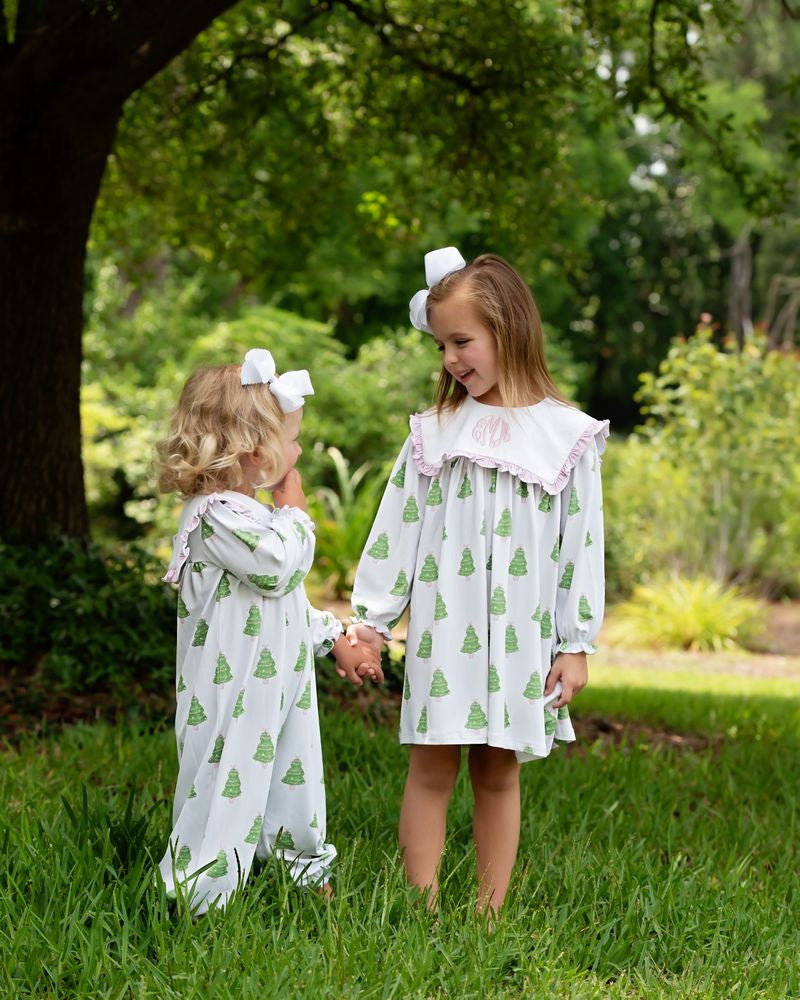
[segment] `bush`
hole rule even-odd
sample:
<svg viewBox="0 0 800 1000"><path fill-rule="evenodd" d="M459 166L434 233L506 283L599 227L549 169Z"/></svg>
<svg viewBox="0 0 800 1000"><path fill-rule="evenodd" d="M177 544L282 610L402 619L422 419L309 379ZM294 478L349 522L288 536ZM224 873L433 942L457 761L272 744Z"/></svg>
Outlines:
<svg viewBox="0 0 800 1000"><path fill-rule="evenodd" d="M610 640L624 646L716 651L750 646L763 630L763 613L761 605L733 588L727 588L706 576L691 578L672 576L659 578L649 585L640 585L635 590L632 598L615 609L608 631Z"/></svg>
<svg viewBox="0 0 800 1000"><path fill-rule="evenodd" d="M157 581L161 571L145 553L135 547L124 556L72 540L55 538L36 547L0 542L0 661L30 672L38 668L42 680L53 687L79 691L106 689L124 690L135 684L152 689L169 689L174 680L175 646L175 594Z"/></svg>

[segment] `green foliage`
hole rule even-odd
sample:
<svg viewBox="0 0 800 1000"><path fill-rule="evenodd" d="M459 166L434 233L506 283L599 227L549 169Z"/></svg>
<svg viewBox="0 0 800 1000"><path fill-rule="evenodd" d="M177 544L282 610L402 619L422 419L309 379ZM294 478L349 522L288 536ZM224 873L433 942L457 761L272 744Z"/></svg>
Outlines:
<svg viewBox="0 0 800 1000"><path fill-rule="evenodd" d="M617 606L608 629L612 641L634 648L648 646L669 649L687 649L701 651L717 651L750 646L763 630L764 607L735 588L725 588L718 581L700 575L690 579L678 576L666 576L655 579L651 584L637 586L631 599Z"/></svg>
<svg viewBox="0 0 800 1000"><path fill-rule="evenodd" d="M604 471L606 481L607 547L611 593L626 593L635 584L660 570L674 570L689 576L706 571L717 579L756 586L769 596L800 591L800 394L800 358L794 353L765 350L762 338L751 338L740 353L730 343L720 348L712 341L710 328L702 325L691 339L677 341L656 375L642 375L641 399L648 423L625 443L610 447Z"/></svg>
<svg viewBox="0 0 800 1000"><path fill-rule="evenodd" d="M157 582L162 570L141 550L132 546L124 556L72 540L54 538L36 548L0 541L0 661L32 670L38 666L43 679L54 687L80 691L104 688L128 691L132 684L167 689L174 678L175 638L175 593Z"/></svg>

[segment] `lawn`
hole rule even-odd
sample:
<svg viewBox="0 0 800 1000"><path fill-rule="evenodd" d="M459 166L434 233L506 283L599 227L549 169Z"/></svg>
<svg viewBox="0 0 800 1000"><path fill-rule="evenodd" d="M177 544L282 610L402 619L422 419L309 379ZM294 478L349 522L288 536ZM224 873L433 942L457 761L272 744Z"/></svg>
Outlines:
<svg viewBox="0 0 800 1000"><path fill-rule="evenodd" d="M43 738L28 738L3 753L0 829L3 908L0 912L0 994L17 997L403 997L703 998L800 997L800 857L798 815L800 760L800 682L599 669L575 706L576 728L587 735L577 747L523 768L523 825L519 867L509 900L493 932L471 913L475 889L470 843L470 794L462 775L451 809L451 839L446 853L440 914L436 917L412 906L395 852L395 829L406 758L391 726L326 703L323 720L329 788L329 833L340 851L333 903L296 891L273 865L256 874L228 911L193 923L185 912L174 916L151 876L169 829L169 801L175 768L172 733L132 725L76 725ZM597 721L614 721L600 739Z"/></svg>

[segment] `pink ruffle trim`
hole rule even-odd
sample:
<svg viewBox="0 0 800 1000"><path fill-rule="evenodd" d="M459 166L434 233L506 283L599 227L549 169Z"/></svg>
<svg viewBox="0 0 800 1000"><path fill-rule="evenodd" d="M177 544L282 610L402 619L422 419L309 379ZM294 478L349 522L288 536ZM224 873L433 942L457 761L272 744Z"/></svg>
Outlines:
<svg viewBox="0 0 800 1000"><path fill-rule="evenodd" d="M440 464L436 465L424 462L421 422L419 414L413 414L410 418L414 460L419 473L428 476L435 476L440 472L444 462L456 457L463 457L484 468L495 468L509 473L526 482L540 485L550 496L560 493L565 486L571 473L593 438L603 435L598 443L598 450L601 455L605 448L605 442L609 434L609 421L593 420L575 443L554 481L548 482L535 472L511 462L488 455L459 450L443 453Z"/></svg>
<svg viewBox="0 0 800 1000"><path fill-rule="evenodd" d="M162 581L168 583L177 583L182 569L189 557L188 537L198 524L212 502L216 500L245 517L252 522L263 526L247 506L227 497L223 498L216 494L209 494L197 508L180 535L181 550L177 558L173 560ZM292 513L291 521L298 520L296 515L300 515L299 521L305 522L305 526L315 530L315 526L307 514L298 508L288 507L283 507L272 510L272 520L286 513Z"/></svg>

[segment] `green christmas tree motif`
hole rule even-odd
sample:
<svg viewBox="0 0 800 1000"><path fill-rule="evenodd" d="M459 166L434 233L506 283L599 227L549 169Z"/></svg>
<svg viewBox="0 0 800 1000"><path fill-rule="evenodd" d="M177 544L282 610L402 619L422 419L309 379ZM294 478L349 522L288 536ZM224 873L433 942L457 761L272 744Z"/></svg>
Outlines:
<svg viewBox="0 0 800 1000"><path fill-rule="evenodd" d="M235 767L229 770L224 788L221 794L225 797L231 799L238 798L241 794L241 782L239 772Z"/></svg>
<svg viewBox="0 0 800 1000"><path fill-rule="evenodd" d="M559 583L559 588L568 589L571 587L574 570L574 564L571 560L566 565L561 579Z"/></svg>
<svg viewBox="0 0 800 1000"><path fill-rule="evenodd" d="M446 533L446 528L443 524L442 533L442 541L446 541L448 538L447 531Z"/></svg>
<svg viewBox="0 0 800 1000"><path fill-rule="evenodd" d="M302 694L295 706L301 709L309 709L311 706L311 685L309 680L306 684Z"/></svg>
<svg viewBox="0 0 800 1000"><path fill-rule="evenodd" d="M401 489L405 486L405 482L406 467L405 462L396 472L390 481L392 484Z"/></svg>
<svg viewBox="0 0 800 1000"><path fill-rule="evenodd" d="M223 599L231 595L231 590L229 581L227 571L223 571L222 575L218 584L215 595L215 599L218 603Z"/></svg>
<svg viewBox="0 0 800 1000"><path fill-rule="evenodd" d="M278 575L247 574L247 579L257 588L261 590L267 591L276 590L278 582Z"/></svg>
<svg viewBox="0 0 800 1000"><path fill-rule="evenodd" d="M408 591L408 580L404 570L401 569L398 573L395 583L390 593L395 596L405 596Z"/></svg>
<svg viewBox="0 0 800 1000"><path fill-rule="evenodd" d="M497 475L497 469L492 469L490 478L490 482L489 493L496 493Z"/></svg>
<svg viewBox="0 0 800 1000"><path fill-rule="evenodd" d="M426 502L426 506L437 506L442 504L443 500L441 486L438 478L434 478L428 491Z"/></svg>
<svg viewBox="0 0 800 1000"><path fill-rule="evenodd" d="M205 568L206 568L207 564L201 561L195 561L191 563L191 571L195 573L202 573Z"/></svg>
<svg viewBox="0 0 800 1000"><path fill-rule="evenodd" d="M540 623L542 619L541 605L539 604L536 609L532 616L531 620L535 622Z"/></svg>
<svg viewBox="0 0 800 1000"><path fill-rule="evenodd" d="M389 553L388 536L386 532L381 532L371 547L367 550L367 555L378 560L383 560L388 558Z"/></svg>
<svg viewBox="0 0 800 1000"><path fill-rule="evenodd" d="M465 547L462 554L458 575L468 577L475 571L475 567L472 554L469 547Z"/></svg>
<svg viewBox="0 0 800 1000"><path fill-rule="evenodd" d="M260 540L259 535L255 533L241 529L234 529L232 533L238 539L242 542L249 548L251 552L254 552L258 545Z"/></svg>
<svg viewBox="0 0 800 1000"><path fill-rule="evenodd" d="M493 556L494 555L490 554L486 564L486 567L487 571L491 572L492 571L493 563Z"/></svg>
<svg viewBox="0 0 800 1000"><path fill-rule="evenodd" d="M306 643L301 642L296 662L294 668L294 672L302 672L305 668L308 658L308 653Z"/></svg>
<svg viewBox="0 0 800 1000"><path fill-rule="evenodd" d="M209 627L205 619L202 618L198 620L192 642L192 647L199 647L204 645L205 643Z"/></svg>
<svg viewBox="0 0 800 1000"><path fill-rule="evenodd" d="M266 730L261 732L258 745L254 754L253 759L265 765L273 761L275 756L275 748L270 734Z"/></svg>
<svg viewBox="0 0 800 1000"><path fill-rule="evenodd" d="M305 784L305 776L300 758L295 757L282 779L282 783L292 786L299 786Z"/></svg>
<svg viewBox="0 0 800 1000"><path fill-rule="evenodd" d="M406 673L404 680L403 700L410 700L411 695L411 691L410 686L408 675Z"/></svg>
<svg viewBox="0 0 800 1000"><path fill-rule="evenodd" d="M414 523L419 521L419 509L415 498L412 496L407 499L403 512L402 519L404 523Z"/></svg>
<svg viewBox="0 0 800 1000"><path fill-rule="evenodd" d="M215 863L207 870L206 874L212 878L219 878L228 874L228 861L226 852L224 850L220 850L217 856Z"/></svg>
<svg viewBox="0 0 800 1000"><path fill-rule="evenodd" d="M432 635L430 630L425 629L422 634L416 656L424 659L430 659L432 652Z"/></svg>
<svg viewBox="0 0 800 1000"><path fill-rule="evenodd" d="M197 794L196 789L194 784L193 783L188 794L187 799L192 799L197 797Z"/></svg>
<svg viewBox="0 0 800 1000"><path fill-rule="evenodd" d="M317 829L319 828L319 824L316 812L315 812L312 820L309 825L310 828Z"/></svg>
<svg viewBox="0 0 800 1000"><path fill-rule="evenodd" d="M216 739L210 758L207 763L216 764L220 762L224 748L224 737L220 734Z"/></svg>
<svg viewBox="0 0 800 1000"><path fill-rule="evenodd" d="M307 533L305 527L299 522L294 522L294 528L302 542L305 542L307 538Z"/></svg>
<svg viewBox="0 0 800 1000"><path fill-rule="evenodd" d="M254 674L254 677L264 680L269 679L277 675L275 660L269 649L265 647L261 651Z"/></svg>
<svg viewBox="0 0 800 1000"><path fill-rule="evenodd" d="M461 652L471 655L482 648L479 641L477 634L473 626L471 624L467 626L464 640L461 648Z"/></svg>
<svg viewBox="0 0 800 1000"><path fill-rule="evenodd" d="M551 712L547 711L545 713L544 729L547 736L554 734L557 727L557 721L555 716Z"/></svg>
<svg viewBox="0 0 800 1000"><path fill-rule="evenodd" d="M551 638L553 633L552 620L551 615L549 611L543 611L541 619L541 626L540 628L541 638Z"/></svg>
<svg viewBox="0 0 800 1000"><path fill-rule="evenodd" d="M297 569L291 576L284 591L284 596L287 595L299 586L303 581L305 577L305 573L301 570Z"/></svg>
<svg viewBox="0 0 800 1000"><path fill-rule="evenodd" d="M274 845L277 850L294 850L296 849L292 834L287 830L282 830L276 839Z"/></svg>
<svg viewBox="0 0 800 1000"><path fill-rule="evenodd" d="M498 693L501 689L500 681L498 672L496 668L493 664L490 664L488 672L488 691L491 693Z"/></svg>
<svg viewBox="0 0 800 1000"><path fill-rule="evenodd" d="M507 608L506 598L502 586L497 586L493 591L490 602L490 613L496 616L505 615Z"/></svg>
<svg viewBox="0 0 800 1000"><path fill-rule="evenodd" d="M440 592L437 592L435 602L434 620L437 621L442 620L448 616L447 608Z"/></svg>
<svg viewBox="0 0 800 1000"><path fill-rule="evenodd" d="M210 523L203 517L201 520L201 536L202 540L206 540L214 535L214 531Z"/></svg>
<svg viewBox="0 0 800 1000"><path fill-rule="evenodd" d="M396 617L389 622L387 626L390 631L398 624L402 617L402 613Z"/></svg>
<svg viewBox="0 0 800 1000"><path fill-rule="evenodd" d="M585 542L585 547L590 547L593 543L593 541L589 532L587 531Z"/></svg>
<svg viewBox="0 0 800 1000"><path fill-rule="evenodd" d="M509 508L505 508L495 529L495 534L503 538L510 537L512 529L512 522L510 510Z"/></svg>
<svg viewBox="0 0 800 1000"><path fill-rule="evenodd" d="M552 496L544 492L543 492L537 509L541 512L546 513L550 513L552 509Z"/></svg>
<svg viewBox="0 0 800 1000"><path fill-rule="evenodd" d="M517 547L514 555L509 566L509 574L518 578L527 575L528 570L527 563L524 551L522 547Z"/></svg>
<svg viewBox="0 0 800 1000"><path fill-rule="evenodd" d="M523 696L530 700L537 700L542 698L542 686L541 677L538 671L534 671L530 676L527 686L523 692Z"/></svg>
<svg viewBox="0 0 800 1000"><path fill-rule="evenodd" d="M569 719L570 715L569 711L568 706L564 705L558 708L557 713L557 718L560 720L565 720Z"/></svg>
<svg viewBox="0 0 800 1000"><path fill-rule="evenodd" d="M418 578L421 582L430 583L438 579L439 575L437 564L432 554L428 554L425 559Z"/></svg>
<svg viewBox="0 0 800 1000"><path fill-rule="evenodd" d="M433 674L430 690L430 696L439 699L450 693L446 678L442 670L436 669Z"/></svg>
<svg viewBox="0 0 800 1000"><path fill-rule="evenodd" d="M233 675L229 664L223 652L217 656L217 662L213 680L215 684L222 685L233 679Z"/></svg>
<svg viewBox="0 0 800 1000"><path fill-rule="evenodd" d="M177 617L182 620L188 618L190 613L188 608L182 598L180 592L177 593Z"/></svg>
<svg viewBox="0 0 800 1000"><path fill-rule="evenodd" d="M465 724L465 728L476 730L484 728L488 725L488 720L483 710L477 701L473 701L471 705L467 719Z"/></svg>
<svg viewBox="0 0 800 1000"><path fill-rule="evenodd" d="M510 728L510 719L508 711L507 704L504 703L504 728Z"/></svg>
<svg viewBox="0 0 800 1000"><path fill-rule="evenodd" d="M185 872L191 861L191 851L187 845L182 845L175 861L175 867L177 871Z"/></svg>
<svg viewBox="0 0 800 1000"><path fill-rule="evenodd" d="M251 827L245 839L245 843L256 845L260 839L263 822L263 817L259 814L254 819Z"/></svg>
<svg viewBox="0 0 800 1000"><path fill-rule="evenodd" d="M177 693L179 694L186 690L186 686L184 682L182 674L179 677L177 688Z"/></svg>
<svg viewBox="0 0 800 1000"><path fill-rule="evenodd" d="M485 537L486 533L486 524L485 513L484 513L480 530L480 535Z"/></svg>
<svg viewBox="0 0 800 1000"><path fill-rule="evenodd" d="M578 496L576 488L573 486L571 490L568 511L568 515L573 515L581 511L581 509L579 505Z"/></svg>
<svg viewBox="0 0 800 1000"><path fill-rule="evenodd" d="M196 697L192 696L187 720L188 724L195 728L199 727L207 718L202 705Z"/></svg>
<svg viewBox="0 0 800 1000"><path fill-rule="evenodd" d="M238 718L244 714L243 697L244 699L244 689L241 689L238 695L232 714L232 718Z"/></svg>
<svg viewBox="0 0 800 1000"><path fill-rule="evenodd" d="M456 498L463 499L467 499L473 495L473 491L469 475L465 473L458 493Z"/></svg>
<svg viewBox="0 0 800 1000"><path fill-rule="evenodd" d="M368 616L368 610L366 606L362 604L357 604L355 607L356 615L360 618L365 620Z"/></svg>
<svg viewBox="0 0 800 1000"><path fill-rule="evenodd" d="M550 559L555 562L559 562L560 544L557 538L556 540L550 554Z"/></svg>
<svg viewBox="0 0 800 1000"><path fill-rule="evenodd" d="M584 622L590 621L593 617L591 609L587 597L582 594L579 600L578 615L579 621Z"/></svg>
<svg viewBox="0 0 800 1000"><path fill-rule="evenodd" d="M427 707L423 707L416 730L418 733L423 735L427 733L428 729Z"/></svg>
<svg viewBox="0 0 800 1000"><path fill-rule="evenodd" d="M519 650L519 645L514 625L510 624L506 627L505 634L505 652L508 653L514 652Z"/></svg>
<svg viewBox="0 0 800 1000"><path fill-rule="evenodd" d="M529 498L529 487L527 482L521 481L517 487L515 493L524 501Z"/></svg>
<svg viewBox="0 0 800 1000"><path fill-rule="evenodd" d="M259 607L254 604L250 606L247 619L242 633L253 638L259 636L261 625L261 613Z"/></svg>

